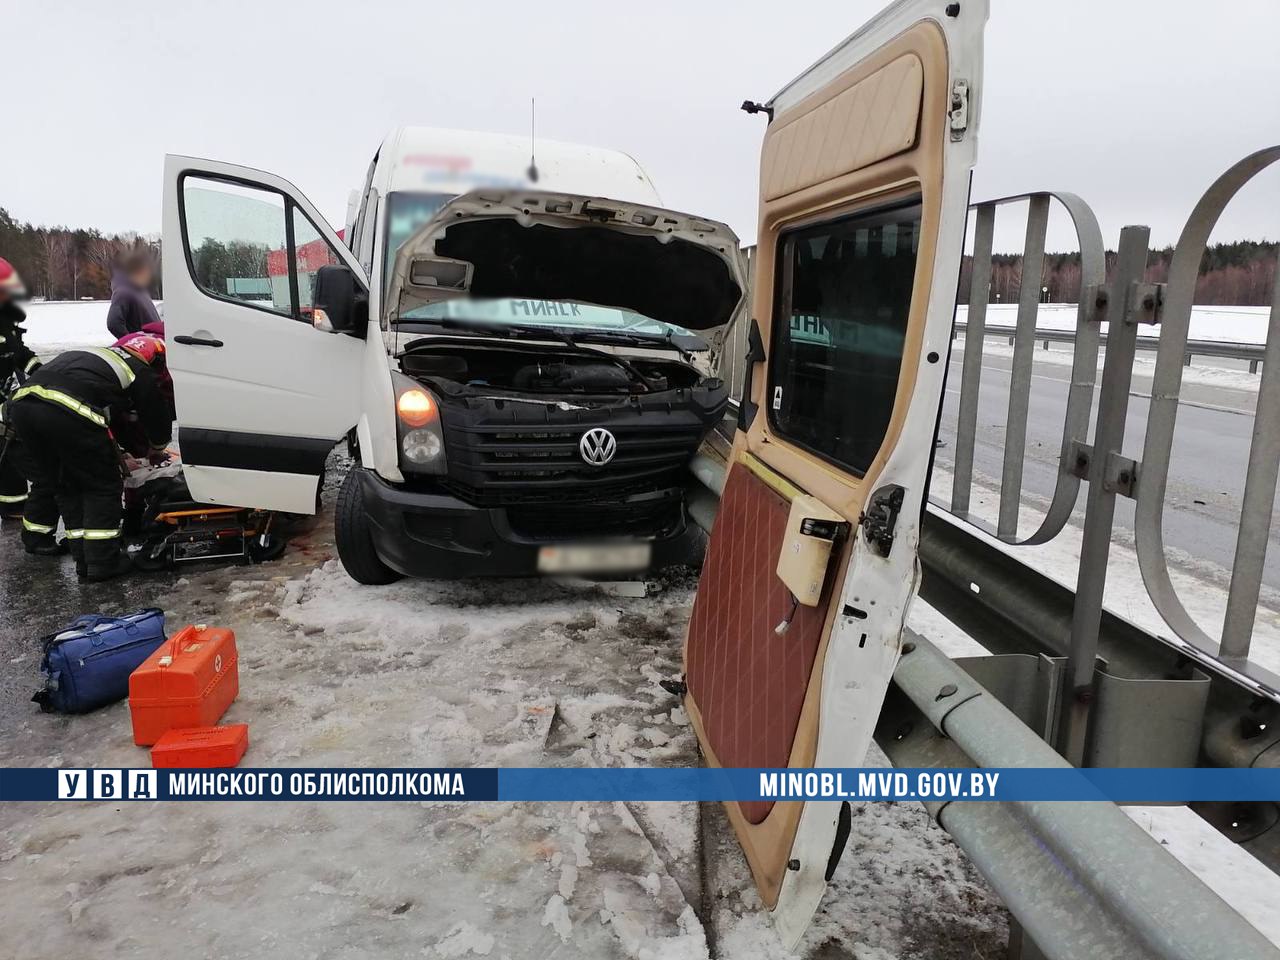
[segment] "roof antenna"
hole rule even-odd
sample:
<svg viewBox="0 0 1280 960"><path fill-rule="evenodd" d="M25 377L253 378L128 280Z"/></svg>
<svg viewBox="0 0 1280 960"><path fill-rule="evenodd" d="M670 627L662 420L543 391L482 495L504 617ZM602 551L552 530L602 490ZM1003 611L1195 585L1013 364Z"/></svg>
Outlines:
<svg viewBox="0 0 1280 960"><path fill-rule="evenodd" d="M535 153L536 98L531 98L530 135L530 149L531 151L530 162L527 172L530 182L535 183L539 180L539 172L536 164Z"/></svg>

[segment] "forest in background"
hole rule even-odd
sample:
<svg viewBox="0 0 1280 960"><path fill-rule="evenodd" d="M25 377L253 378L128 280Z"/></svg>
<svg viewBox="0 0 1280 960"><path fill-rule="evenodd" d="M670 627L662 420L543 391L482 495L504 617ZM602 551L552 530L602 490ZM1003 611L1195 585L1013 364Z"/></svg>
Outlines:
<svg viewBox="0 0 1280 960"><path fill-rule="evenodd" d="M48 299L109 298L111 265L125 251L139 245L150 248L159 264L160 245L158 239L147 239L133 233L107 234L92 228L40 227L14 220L4 208L0 208L0 256L12 262L24 279L31 295ZM1202 263L1194 300L1199 305L1269 306L1276 281L1280 243L1245 240L1209 245ZM1044 302L1079 302L1080 254L1047 253L1038 283ZM993 255L990 302L1018 302L1022 283L1022 256L998 253ZM1173 248L1167 247L1153 252L1145 275L1150 282L1166 282ZM972 268L971 257L965 257L961 274L959 302L968 303ZM1114 251L1107 251L1108 274L1115 259ZM158 270L154 295L161 296Z"/></svg>
<svg viewBox="0 0 1280 960"><path fill-rule="evenodd" d="M47 227L18 222L0 206L0 256L12 263L22 278L31 296L53 300L106 299L110 297L111 267L121 255L137 247L148 247L159 264L159 242L141 237L135 233L107 234L92 228ZM159 273L157 269L154 295L159 296Z"/></svg>
<svg viewBox="0 0 1280 960"><path fill-rule="evenodd" d="M1202 260L1193 303L1206 306L1270 306L1276 282L1280 243L1246 240L1209 245ZM1080 253L1046 253L1042 273L1038 283L1042 302L1077 303L1080 293L1081 274ZM993 254L989 302L1018 302L1022 286L1022 255ZM1150 282L1166 282L1173 251L1171 246L1151 252L1145 278ZM958 302L969 303L972 266L971 257L966 256L962 268ZM1110 277L1116 252L1108 250L1106 254L1107 272Z"/></svg>

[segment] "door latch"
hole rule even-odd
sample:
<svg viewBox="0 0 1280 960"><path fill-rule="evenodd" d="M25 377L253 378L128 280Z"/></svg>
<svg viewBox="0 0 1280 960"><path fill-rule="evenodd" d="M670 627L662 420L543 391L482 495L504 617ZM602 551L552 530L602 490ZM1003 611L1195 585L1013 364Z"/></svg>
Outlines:
<svg viewBox="0 0 1280 960"><path fill-rule="evenodd" d="M846 535L850 528L848 522L820 518L806 517L800 523L800 533L806 536L832 541L834 543L838 542Z"/></svg>
<svg viewBox="0 0 1280 960"><path fill-rule="evenodd" d="M872 549L882 557L888 557L895 539L896 522L901 511L905 496L905 489L898 485L889 485L876 491L872 495L868 506L861 515L859 522L863 530L865 538Z"/></svg>
<svg viewBox="0 0 1280 960"><path fill-rule="evenodd" d="M950 138L953 142L962 140L969 123L969 82L965 79L956 79L952 84L950 106L948 113L950 133Z"/></svg>

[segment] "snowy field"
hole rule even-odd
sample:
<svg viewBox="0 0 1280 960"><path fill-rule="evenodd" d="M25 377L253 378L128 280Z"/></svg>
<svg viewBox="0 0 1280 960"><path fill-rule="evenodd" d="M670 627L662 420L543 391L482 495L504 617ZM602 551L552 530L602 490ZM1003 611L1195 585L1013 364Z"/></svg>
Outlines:
<svg viewBox="0 0 1280 960"><path fill-rule="evenodd" d="M109 301L43 301L23 304L28 317L24 325L27 330L25 341L35 352L45 355L78 346L97 344L110 344L115 339L107 332L106 321Z"/></svg>
<svg viewBox="0 0 1280 960"><path fill-rule="evenodd" d="M1192 311L1188 339L1261 344L1265 343L1270 307L1222 306L1195 306ZM1077 304L1040 304L1036 324L1037 328L1049 330L1074 330L1077 326ZM987 306L986 322L991 325L1012 327L1016 324L1018 305L1013 303L994 303ZM968 304L962 304L957 309L956 321L967 322ZM1140 330L1142 336L1159 336L1159 325Z"/></svg>
<svg viewBox="0 0 1280 960"><path fill-rule="evenodd" d="M746 866L718 805L685 803L223 803L202 804L20 804L0 810L0 957L262 958L486 957L768 960L786 955L759 906ZM359 587L334 560L331 524L323 519L275 565L208 570L180 581L168 605L171 624L208 621L236 629L242 692L224 720L250 724L250 766L689 765L700 762L686 715L657 681L679 675L680 647L695 581L677 576L645 599L622 599L596 589L523 581ZM916 804L856 804L848 849L799 956L823 960L938 960L1002 956L1008 925L1003 907L956 846ZM127 707L121 704L81 717L30 714L0 742L0 765L146 766L147 751L132 744ZM35 673L35 653L8 667Z"/></svg>
<svg viewBox="0 0 1280 960"><path fill-rule="evenodd" d="M51 352L78 344L111 342L105 324L108 303L104 301L51 301L26 304L28 333L27 340L39 352ZM1188 336L1193 339L1254 343L1265 343L1269 312L1268 307L1194 307ZM1041 304L1036 325L1043 329L1070 330L1076 327L1077 306L1072 304ZM989 304L986 321L992 325L1011 326L1016 323L1017 304ZM957 311L957 320L963 322L967 320L968 305L960 305ZM1159 326L1142 330L1143 335L1158 336Z"/></svg>

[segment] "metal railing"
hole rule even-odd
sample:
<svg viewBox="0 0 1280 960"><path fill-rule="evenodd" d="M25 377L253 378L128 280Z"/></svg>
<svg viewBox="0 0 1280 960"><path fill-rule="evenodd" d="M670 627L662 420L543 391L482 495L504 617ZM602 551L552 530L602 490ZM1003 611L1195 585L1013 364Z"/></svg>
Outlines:
<svg viewBox="0 0 1280 960"><path fill-rule="evenodd" d="M1075 349L1054 497L1038 530L1023 540L1017 534L1030 378L1035 342L1067 335L1036 330L1039 284L1025 284L1012 337L1014 348L995 537L1012 545L1045 543L1059 533L1074 509L1081 481L1088 485L1072 635L1070 679L1073 695L1064 707L1062 735L1070 756L1080 757L1088 706L1117 495L1134 499L1136 545L1143 582L1158 613L1179 639L1277 688L1276 678L1251 666L1248 656L1262 579L1280 452L1280 377L1267 375L1266 362L1280 346L1280 306L1273 307L1266 345L1210 344L1188 340L1194 285L1210 231L1229 200L1255 175L1280 158L1280 146L1248 156L1225 173L1198 203L1176 247L1167 284L1144 283L1149 237L1146 228L1124 228L1110 282L1103 284L1100 239L1088 218L1072 214L1079 236L1084 275L1077 327L1070 335ZM1239 356L1263 367L1223 630L1216 638L1190 615L1174 587L1163 537L1165 494L1183 370L1189 353ZM977 401L991 264L990 231L996 205L1014 200L1030 201L1023 275L1040 276L1047 194L976 205L972 288L966 334L950 512L987 530L969 511ZM1135 353L1141 341L1157 353L1150 409L1141 460L1127 459L1122 452ZM1101 324L1107 321L1107 349L1100 383L1095 378ZM1160 337L1139 338L1139 326L1159 323ZM1088 415L1096 390L1098 409L1090 444Z"/></svg>
<svg viewBox="0 0 1280 960"><path fill-rule="evenodd" d="M1257 374L1264 359L1265 344L1255 343L1188 339L1183 364L1190 367L1194 356L1212 357L1248 361L1250 374ZM1055 329L1037 328L1034 339L1047 350L1052 342L1073 344L1076 340L1076 331ZM983 332L986 339L1006 339L1011 347L1015 344L1016 327L1007 325L986 325ZM1137 336L1136 349L1140 351L1158 352L1160 337ZM967 336L968 324L963 321L956 321L953 327L953 339L959 336ZM1107 333L1099 333L1099 346L1106 347Z"/></svg>
<svg viewBox="0 0 1280 960"><path fill-rule="evenodd" d="M1091 960L1096 957L1124 957L1128 960L1198 960L1203 957L1280 958L1280 952L1216 893L1112 803L969 803L925 802L930 815L947 830L1004 901L1014 918L1010 956L1059 960ZM924 638L910 633L875 729L875 739L896 767L1058 767L1066 764L1028 721L1037 712L1032 697L1013 695L1023 710L1017 714L975 676L1007 665L1007 658L989 657L970 664L950 660ZM723 485L729 430L712 436L712 449L694 458L694 518L710 534ZM1035 674L1044 658L1021 657ZM1021 683L1023 693L1034 685Z"/></svg>
<svg viewBox="0 0 1280 960"><path fill-rule="evenodd" d="M1280 679L1249 659L1280 459L1280 373L1268 374L1267 362L1280 345L1280 298L1273 306L1264 345L1189 340L1188 334L1195 281L1209 233L1225 206L1253 177L1280 158L1279 146L1261 150L1237 163L1214 184L1197 205L1175 249L1167 283L1144 282L1149 232L1144 228L1125 228L1111 278L1106 278L1104 248L1095 216L1081 199L1069 193L1038 192L975 204L969 311L965 333L950 501L933 500L933 505L1012 546L1045 544L1060 534L1076 508L1082 483L1087 491L1072 654L1073 700L1087 703L1118 495L1135 500L1135 538L1141 576L1156 610L1178 640L1169 643L1199 659L1211 658L1228 666L1268 695L1280 698ZM1215 637L1188 612L1172 581L1162 528L1169 464L1184 365L1191 354L1237 357L1262 368L1251 448L1223 628ZM1075 331L1037 330L1039 283L1023 283L1015 326L986 327L996 208L1026 202L1028 209L1022 275L1038 277L1043 266L1045 233L1051 204L1062 204L1075 227L1083 276ZM1074 349L1052 498L1037 528L1024 538L1018 533L1034 345L1047 340L1071 342ZM995 527L972 512L973 463L984 341L994 335L1011 338L1014 343ZM1127 418L1134 357L1139 348L1156 352L1151 402L1141 460L1126 459L1121 450ZM747 323L740 315L715 345L723 374L736 394L741 390ZM1080 719L1067 719L1063 735L1075 737L1079 756ZM1141 325L1161 324L1159 337L1138 335ZM1096 399L1098 410L1090 443L1090 413ZM1098 377L1099 347L1106 344L1104 367Z"/></svg>
<svg viewBox="0 0 1280 960"><path fill-rule="evenodd" d="M963 350L951 494L928 504L920 542L923 599L997 656L984 658L1002 696L1037 696L1043 709L1032 728L1075 765L1190 765L1280 766L1280 678L1249 658L1280 463L1280 372L1271 355L1280 349L1280 289L1271 311L1265 344L1232 344L1190 340L1191 295L1209 233L1225 205L1259 172L1280 159L1280 146L1248 156L1225 173L1197 204L1177 245L1166 284L1145 282L1149 234L1144 227L1124 228L1111 274L1106 276L1101 236L1086 204L1069 194L1039 193L974 204L972 291ZM1190 613L1173 582L1162 533L1172 445L1187 354L1238 357L1262 368L1222 632L1214 637ZM1022 276L1034 275L1042 261L1045 225L1052 203L1062 203L1076 228L1084 277L1074 331L1037 330L1039 284L1027 284L1014 327L986 325L996 209L1020 201L1029 210ZM1018 536L1031 374L1036 346L1047 338L1072 343L1072 365L1049 506L1030 535ZM984 342L994 336L1014 338L994 525L970 509ZM1119 498L1134 499L1134 540L1142 582L1167 630L1144 629L1107 611L1103 603ZM1252 815L1201 806L1196 811L1280 873L1280 820L1274 803ZM1053 541L1076 513L1082 484L1086 490L1075 588L1060 586L1022 558L1022 547ZM1123 455L1135 356L1140 348L1157 354L1140 458ZM741 390L747 322L739 320L719 346L735 397ZM714 513L714 497L697 507L702 519ZM1139 335L1143 326L1161 324L1159 337ZM1099 348L1107 346L1099 375Z"/></svg>

